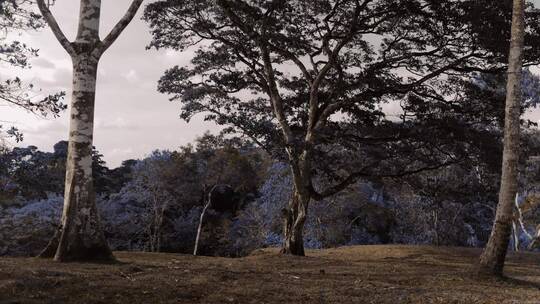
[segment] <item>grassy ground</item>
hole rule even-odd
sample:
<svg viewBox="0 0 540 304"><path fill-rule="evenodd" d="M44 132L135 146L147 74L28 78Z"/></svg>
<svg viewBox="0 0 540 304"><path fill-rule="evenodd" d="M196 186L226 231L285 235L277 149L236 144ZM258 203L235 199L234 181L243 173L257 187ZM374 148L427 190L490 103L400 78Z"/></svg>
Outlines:
<svg viewBox="0 0 540 304"><path fill-rule="evenodd" d="M472 266L480 252L474 249L401 246L359 246L309 252L306 258L279 256L275 250L263 250L241 259L198 257L185 255L117 252L118 264L82 264L76 263L62 264L34 258L0 258L0 303L235 303L457 303L540 303L540 254L520 254L511 256L506 269L507 279L501 280L475 277Z"/></svg>

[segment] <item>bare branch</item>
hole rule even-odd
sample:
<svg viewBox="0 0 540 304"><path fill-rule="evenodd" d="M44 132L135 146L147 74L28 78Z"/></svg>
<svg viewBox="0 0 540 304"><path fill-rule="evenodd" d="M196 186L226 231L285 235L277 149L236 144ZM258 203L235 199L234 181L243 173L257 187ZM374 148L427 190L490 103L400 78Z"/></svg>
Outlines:
<svg viewBox="0 0 540 304"><path fill-rule="evenodd" d="M135 16L143 1L144 0L133 0L133 1L125 14L122 18L114 27L111 31L106 37L98 46L94 52L96 52L96 55L100 56L112 45L133 19Z"/></svg>
<svg viewBox="0 0 540 304"><path fill-rule="evenodd" d="M68 40L63 32L59 26L55 18L49 9L48 4L46 4L44 0L37 0L38 7L41 13L57 39L65 50L72 56L76 55L75 49L73 47L72 43Z"/></svg>
<svg viewBox="0 0 540 304"><path fill-rule="evenodd" d="M438 164L430 165L414 169L401 171L401 172L385 174L373 174L366 172L362 170L357 172L352 173L343 180L340 183L320 192L316 191L310 182L310 189L311 194L314 199L319 201L325 198L336 194L340 192L356 182L361 178L364 177L391 178L399 178L424 172L434 171L460 162L462 160L455 160L445 161Z"/></svg>
<svg viewBox="0 0 540 304"><path fill-rule="evenodd" d="M240 28L245 34L251 37L256 41L257 41L260 49L263 62L265 77L268 87L268 93L271 100L274 112L274 113L282 130L287 147L291 147L294 140L293 135L286 117L283 104L278 87L267 43L262 41L265 35L266 28L266 24L263 25L263 33L261 34L257 33L249 28L249 26L242 22L240 17L234 13L226 0L219 0L218 3L225 12L230 21ZM271 12L271 8L267 13L268 16ZM290 153L293 151L287 151Z"/></svg>

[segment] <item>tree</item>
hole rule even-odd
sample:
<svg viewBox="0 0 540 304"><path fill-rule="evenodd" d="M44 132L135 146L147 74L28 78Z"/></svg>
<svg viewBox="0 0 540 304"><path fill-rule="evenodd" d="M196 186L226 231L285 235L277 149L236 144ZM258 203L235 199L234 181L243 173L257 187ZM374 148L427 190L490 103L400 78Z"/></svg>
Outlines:
<svg viewBox="0 0 540 304"><path fill-rule="evenodd" d="M144 230L148 239L147 246L147 250L151 252L160 252L162 248L162 241L164 221L166 220L166 212L177 202L179 197L177 194L182 193L179 182L179 177L177 169L171 159L171 153L167 151L155 151L150 155L133 166L132 176L133 180L127 185L131 188L133 193L137 193L144 203L145 208L144 221ZM186 171L181 173L188 174Z"/></svg>
<svg viewBox="0 0 540 304"><path fill-rule="evenodd" d="M95 94L98 63L102 55L114 42L132 20L143 0L134 0L130 6L127 12L111 31L104 40L100 40L99 31L101 0L81 0L78 30L75 42L70 42L64 35L44 0L37 0L38 7L59 42L71 57L73 64L73 88L71 106L68 157L66 169L64 212L62 218L61 228L40 256L47 257L53 256L56 261L102 259L109 259L113 258L104 236L101 226L95 200L95 194L92 175L92 150Z"/></svg>
<svg viewBox="0 0 540 304"><path fill-rule="evenodd" d="M194 247L193 254L194 255L196 256L198 252L198 247L202 229L205 214L211 204L212 200L212 195L213 193L216 189L218 185L214 185L208 192L207 198L201 213L197 230Z"/></svg>
<svg viewBox="0 0 540 304"><path fill-rule="evenodd" d="M197 47L190 66L174 67L166 72L159 82L159 91L183 102L182 117L187 120L198 113L205 113L207 119L229 127L229 131L244 134L269 152L287 161L290 167L294 188L285 216L283 253L304 255L302 234L310 201L332 196L365 177L396 177L439 168L466 158L468 148L460 148L455 145L457 137L448 126L444 113L431 111L431 102L446 103L455 93L451 85L476 72L499 71L503 65L498 60L497 46L479 47L479 30L473 26L477 18L471 12L480 8L476 1L428 1L416 0L394 1L387 0L245 1L237 0L199 1L195 4L184 0L161 0L150 4L145 11L145 18L151 25L153 37L150 47L180 50ZM406 104L398 120L386 117L381 107L389 102ZM452 121L453 126L464 126L457 115Z"/></svg>
<svg viewBox="0 0 540 304"><path fill-rule="evenodd" d="M513 0L513 12L510 51L508 62L506 106L505 114L504 143L501 183L499 193L499 200L492 232L489 240L480 259L480 271L487 274L502 275L512 227L513 204L516 197L518 182L518 169L520 137L520 113L522 94L522 87L521 83L522 77L523 54L525 30L525 0Z"/></svg>
<svg viewBox="0 0 540 304"><path fill-rule="evenodd" d="M32 0L5 0L0 2L0 64L7 65L18 69L30 68L29 59L38 55L38 50L31 47L20 41L9 38L8 34L18 31L24 31L37 30L43 27L43 21L40 16L32 12L31 8ZM18 77L14 76L10 78L0 77L0 106L13 106L22 108L30 112L43 116L51 115L56 116L67 107L62 102L64 92L49 95L43 98L35 97L30 93L35 87L31 84L25 83ZM10 127L7 131L7 136L13 136L18 141L22 140L23 136L16 127Z"/></svg>
<svg viewBox="0 0 540 304"><path fill-rule="evenodd" d="M28 200L37 199L46 199L48 195L53 193L60 194L62 185L63 178L60 171L61 169L55 167L57 161L54 156L49 153L40 151L34 146L30 146L25 148L21 147L14 148L8 153L0 157L0 161L7 167L7 175L12 182L12 188L18 196Z"/></svg>
<svg viewBox="0 0 540 304"><path fill-rule="evenodd" d="M8 148L0 145L0 197L4 197L6 201L28 200L43 200L49 197L55 197L62 196L65 182L65 176L68 145L68 141L60 141L54 145L54 152L46 152L40 151L34 146ZM106 196L119 191L114 187L109 184L117 185L120 189L126 182L126 177L119 176L114 174L114 170L110 170L106 167L101 155L94 147L93 152L93 178L96 182L95 192L99 195ZM126 167L121 167L117 170L126 170Z"/></svg>
<svg viewBox="0 0 540 304"><path fill-rule="evenodd" d="M250 148L245 146L243 142L237 142L238 138L228 139L224 138L222 133L220 136L214 136L206 132L204 135L196 140L197 146L197 151L205 167L205 172L201 175L202 179L204 196L203 198L204 206L201 213L194 246L193 255L197 255L199 243L206 213L209 207L213 207L214 210L229 211L232 216L243 206L249 195L257 192L257 189L260 184L260 178L255 171L256 167L262 168L261 163L256 154L245 151L242 154L239 149L250 150ZM219 201L219 196L227 193L228 189L234 194L234 201L232 205L227 205L221 206L215 204ZM189 153L189 150L185 150L184 153Z"/></svg>

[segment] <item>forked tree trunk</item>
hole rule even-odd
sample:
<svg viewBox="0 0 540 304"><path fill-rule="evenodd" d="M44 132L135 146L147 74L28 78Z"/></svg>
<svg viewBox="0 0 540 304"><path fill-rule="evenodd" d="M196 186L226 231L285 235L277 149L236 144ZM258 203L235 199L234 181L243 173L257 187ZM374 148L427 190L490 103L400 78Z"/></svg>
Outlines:
<svg viewBox="0 0 540 304"><path fill-rule="evenodd" d="M303 195L298 192L295 186L295 189L291 197L287 208L282 210L283 222L283 230L284 242L280 253L301 256L305 255L303 234L304 226L307 216L307 212L310 199L309 195Z"/></svg>
<svg viewBox="0 0 540 304"><path fill-rule="evenodd" d="M513 0L513 12L507 86L504 137L504 145L501 184L499 195L499 200L493 227L488 243L480 259L480 272L493 275L502 275L512 228L513 212L513 205L517 190L518 160L520 117L521 85L521 78L524 38L524 0Z"/></svg>
<svg viewBox="0 0 540 304"><path fill-rule="evenodd" d="M43 251L40 256L45 257L53 257L58 261L85 260L111 260L113 256L106 242L100 221L95 199L95 194L92 175L92 161L94 110L97 71L99 59L104 52L115 40L132 19L143 0L135 0L126 14L103 41L100 40L99 31L101 0L81 0L78 32L75 42L69 42L56 22L44 0L37 0L39 9L58 40L71 57L73 64L73 87L71 105L68 158L67 157L63 215L60 228L47 247Z"/></svg>

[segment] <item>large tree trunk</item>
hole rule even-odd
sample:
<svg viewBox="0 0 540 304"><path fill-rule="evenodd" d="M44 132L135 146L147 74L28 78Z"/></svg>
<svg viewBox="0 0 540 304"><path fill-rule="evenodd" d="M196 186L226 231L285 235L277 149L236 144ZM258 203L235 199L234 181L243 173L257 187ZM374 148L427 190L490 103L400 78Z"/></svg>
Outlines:
<svg viewBox="0 0 540 304"><path fill-rule="evenodd" d="M517 190L518 160L520 117L521 85L521 76L524 40L524 0L514 0L513 5L513 14L509 60L505 118L504 141L502 172L499 200L494 223L490 238L480 259L480 272L495 275L502 275L512 227L512 218L513 204Z"/></svg>
<svg viewBox="0 0 540 304"><path fill-rule="evenodd" d="M48 247L58 245L53 258L58 261L83 260L108 260L113 258L104 236L97 209L92 174L92 160L93 138L94 112L96 81L99 58L92 53L96 44L99 40L100 0L82 0L80 10L80 21L76 40L73 44L73 51L71 55L73 64L73 87L71 105L69 140L64 197L64 206L60 230ZM47 257L53 251L47 247L42 253L42 257Z"/></svg>
<svg viewBox="0 0 540 304"><path fill-rule="evenodd" d="M60 228L47 247L39 256L50 257L54 254L55 260L60 261L83 260L110 260L114 258L107 244L101 225L95 199L95 194L92 175L92 161L94 110L97 70L100 57L104 52L114 41L132 19L143 0L134 0L127 13L113 29L104 41L100 41L99 32L101 5L101 0L81 0L78 31L75 42L69 42L61 30L44 0L37 0L39 9L58 40L71 57L73 64L73 88L71 106L68 157L66 167L66 173L63 214Z"/></svg>
<svg viewBox="0 0 540 304"><path fill-rule="evenodd" d="M59 261L70 260L111 259L112 255L104 236L100 222L95 200L95 193L93 184L92 171L93 126L94 116L95 90L98 60L87 54L82 54L73 59L73 90L67 166L64 208L62 220L62 231L58 249L54 259Z"/></svg>
<svg viewBox="0 0 540 304"><path fill-rule="evenodd" d="M284 254L288 254L300 256L305 256L304 246L303 233L304 226L307 216L307 212L310 199L308 195L302 195L295 187L287 208L282 210L283 214L283 231L284 243L281 252Z"/></svg>

